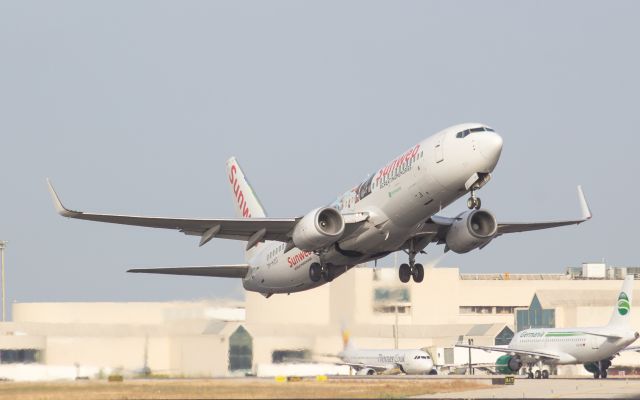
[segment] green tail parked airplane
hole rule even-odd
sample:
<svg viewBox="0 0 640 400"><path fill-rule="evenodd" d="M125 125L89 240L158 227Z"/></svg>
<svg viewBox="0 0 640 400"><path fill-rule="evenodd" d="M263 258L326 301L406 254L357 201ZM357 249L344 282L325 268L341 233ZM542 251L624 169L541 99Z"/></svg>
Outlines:
<svg viewBox="0 0 640 400"><path fill-rule="evenodd" d="M555 365L582 364L596 378L607 378L607 370L611 365L611 360L621 351L631 350L636 351L640 350L640 346L629 347L640 335L630 324L630 318L633 284L634 280L633 276L628 276L624 282L609 323L602 327L534 329L526 329L515 334L508 347L497 347L457 344L456 347L472 348L507 353L498 358L495 365L496 372L506 374L518 373L523 366L527 366L526 371L529 378L549 378L549 370L543 366Z"/></svg>

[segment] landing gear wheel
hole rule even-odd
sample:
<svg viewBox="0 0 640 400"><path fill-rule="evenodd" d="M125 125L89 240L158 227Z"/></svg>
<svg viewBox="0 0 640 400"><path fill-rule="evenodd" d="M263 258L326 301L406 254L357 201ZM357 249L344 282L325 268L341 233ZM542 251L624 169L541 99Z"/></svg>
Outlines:
<svg viewBox="0 0 640 400"><path fill-rule="evenodd" d="M423 281L424 277L424 269L423 265L418 263L419 264L415 264L413 270L411 274L413 278L414 282L419 283Z"/></svg>
<svg viewBox="0 0 640 400"><path fill-rule="evenodd" d="M470 209L480 209L481 207L481 202L480 198L476 197L476 188L472 188L470 192L470 197L467 201L467 207Z"/></svg>
<svg viewBox="0 0 640 400"><path fill-rule="evenodd" d="M474 198L468 198L467 203L467 207L470 209L474 209L475 207L475 203Z"/></svg>
<svg viewBox="0 0 640 400"><path fill-rule="evenodd" d="M399 268L399 276L401 283L405 283L409 282L410 279L412 274L411 273L411 269L409 265L407 264L401 264Z"/></svg>
<svg viewBox="0 0 640 400"><path fill-rule="evenodd" d="M331 268L327 265L324 269L321 274L323 279L327 282L329 282L333 281L334 277L335 277L333 272Z"/></svg>
<svg viewBox="0 0 640 400"><path fill-rule="evenodd" d="M529 379L533 379L534 377L534 376L533 372L528 372L527 374L527 378Z"/></svg>
<svg viewBox="0 0 640 400"><path fill-rule="evenodd" d="M541 372L540 370L536 370L534 376L535 374L535 379L541 379Z"/></svg>
<svg viewBox="0 0 640 400"><path fill-rule="evenodd" d="M467 207L470 209L480 209L481 207L481 199L476 197L470 197L467 201Z"/></svg>
<svg viewBox="0 0 640 400"><path fill-rule="evenodd" d="M594 372L594 379L599 379L600 377L600 372L598 371L596 372Z"/></svg>
<svg viewBox="0 0 640 400"><path fill-rule="evenodd" d="M548 379L549 377L549 371L547 370L543 370L542 373L542 379Z"/></svg>
<svg viewBox="0 0 640 400"><path fill-rule="evenodd" d="M318 263L312 263L309 268L309 276L312 282L319 282L322 277L322 268L320 264Z"/></svg>
<svg viewBox="0 0 640 400"><path fill-rule="evenodd" d="M607 371L608 370L603 370L601 373L601 377L602 379L606 379L608 374Z"/></svg>

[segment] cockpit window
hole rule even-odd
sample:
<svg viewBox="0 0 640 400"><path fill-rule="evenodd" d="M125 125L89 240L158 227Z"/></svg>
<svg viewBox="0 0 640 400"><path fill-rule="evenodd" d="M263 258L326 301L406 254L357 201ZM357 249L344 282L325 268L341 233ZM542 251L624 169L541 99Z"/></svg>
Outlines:
<svg viewBox="0 0 640 400"><path fill-rule="evenodd" d="M466 130L457 133L456 138L463 138L467 136L470 132L470 130Z"/></svg>
<svg viewBox="0 0 640 400"><path fill-rule="evenodd" d="M464 138L470 134L470 133L487 131L488 132L495 132L492 128L486 127L479 127L475 128L469 129L456 133L456 138Z"/></svg>

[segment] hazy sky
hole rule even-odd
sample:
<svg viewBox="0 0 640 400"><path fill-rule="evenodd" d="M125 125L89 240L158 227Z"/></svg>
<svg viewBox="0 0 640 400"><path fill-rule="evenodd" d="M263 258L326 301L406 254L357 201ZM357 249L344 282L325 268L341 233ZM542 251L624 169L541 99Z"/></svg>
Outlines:
<svg viewBox="0 0 640 400"><path fill-rule="evenodd" d="M639 146L640 106L639 2L515 2L231 1L108 1L0 1L0 168L1 174L0 239L9 241L6 259L9 301L158 300L242 296L241 284L234 280L126 274L126 268L242 262L242 243L217 239L198 249L198 239L177 232L68 220L55 215L44 179L50 177L67 206L88 211L194 217L232 217L234 212L223 165L228 156L236 155L271 217L297 216L326 203L420 140L445 127L462 122L479 121L492 125L504 138L503 153L492 180L478 195L501 221L525 221L579 216L575 185L582 183L595 217L591 222L575 227L502 237L480 252L445 256L442 266L459 266L462 272L563 272L565 267L603 258L613 265L638 265ZM442 214L452 216L467 208L459 201ZM432 246L423 261L439 256L444 248Z"/></svg>

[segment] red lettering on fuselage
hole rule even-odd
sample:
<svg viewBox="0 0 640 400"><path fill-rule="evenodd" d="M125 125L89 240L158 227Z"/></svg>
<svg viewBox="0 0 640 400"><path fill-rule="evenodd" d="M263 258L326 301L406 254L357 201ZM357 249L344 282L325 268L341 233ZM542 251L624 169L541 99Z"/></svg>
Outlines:
<svg viewBox="0 0 640 400"><path fill-rule="evenodd" d="M417 156L420 148L420 144L417 144L411 149L406 152L381 169L379 171L376 177L376 182L378 183L398 167L408 161Z"/></svg>
<svg viewBox="0 0 640 400"><path fill-rule="evenodd" d="M302 251L297 254L293 256L291 256L287 258L287 262L288 262L290 267L292 267L300 263L310 256L310 255L314 253L310 252Z"/></svg>
<svg viewBox="0 0 640 400"><path fill-rule="evenodd" d="M251 214L248 206L246 202L244 194L240 188L240 184L238 183L236 175L237 169L236 165L232 165L231 168L229 178L231 184L232 184L234 196L237 202L238 207L241 211L242 216L246 218L251 218Z"/></svg>

